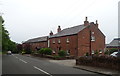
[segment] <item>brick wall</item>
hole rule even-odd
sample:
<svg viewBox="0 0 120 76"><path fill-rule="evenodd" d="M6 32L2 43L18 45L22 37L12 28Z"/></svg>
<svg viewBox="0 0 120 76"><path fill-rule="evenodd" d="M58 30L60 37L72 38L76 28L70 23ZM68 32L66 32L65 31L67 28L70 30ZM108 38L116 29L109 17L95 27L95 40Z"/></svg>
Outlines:
<svg viewBox="0 0 120 76"><path fill-rule="evenodd" d="M90 53L90 47L91 49L91 54L93 50L95 54L96 51L100 52L98 51L101 50L103 51L105 47L105 37L102 33L98 28L99 27L94 26L96 25L91 25L90 28L86 28L78 33L78 56L82 56L86 54L87 52ZM92 37L93 35L95 37L95 41L91 41L90 43L90 32ZM90 44L91 42L91 46Z"/></svg>
<svg viewBox="0 0 120 76"><path fill-rule="evenodd" d="M56 53L57 54L59 50L65 50L65 51L69 50L70 51L70 55L74 55L75 57L77 50L77 35L71 35L73 36L68 36L56 38L52 38L48 39L50 40L50 48L52 48ZM69 41L68 43L67 41L67 37ZM57 42L60 40L60 43ZM55 43L54 44L54 42L55 42Z"/></svg>
<svg viewBox="0 0 120 76"><path fill-rule="evenodd" d="M43 41L45 42L42 42L30 43L31 45L31 50L34 50L32 51L37 50L36 47L41 48L47 48L48 47L47 42L48 41Z"/></svg>

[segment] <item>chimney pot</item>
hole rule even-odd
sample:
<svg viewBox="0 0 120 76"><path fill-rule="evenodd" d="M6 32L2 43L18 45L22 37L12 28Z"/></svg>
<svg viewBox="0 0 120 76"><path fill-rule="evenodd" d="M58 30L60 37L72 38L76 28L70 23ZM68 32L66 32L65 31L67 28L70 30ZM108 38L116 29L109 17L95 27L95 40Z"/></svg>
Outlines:
<svg viewBox="0 0 120 76"><path fill-rule="evenodd" d="M53 34L52 30L50 33L50 36L54 35Z"/></svg>
<svg viewBox="0 0 120 76"><path fill-rule="evenodd" d="M98 28L98 20L96 20L96 24L95 24Z"/></svg>
<svg viewBox="0 0 120 76"><path fill-rule="evenodd" d="M86 20L89 18L85 17L84 26L88 26L89 25L89 21Z"/></svg>
<svg viewBox="0 0 120 76"><path fill-rule="evenodd" d="M57 31L58 32L62 31L61 30L61 27L59 25Z"/></svg>

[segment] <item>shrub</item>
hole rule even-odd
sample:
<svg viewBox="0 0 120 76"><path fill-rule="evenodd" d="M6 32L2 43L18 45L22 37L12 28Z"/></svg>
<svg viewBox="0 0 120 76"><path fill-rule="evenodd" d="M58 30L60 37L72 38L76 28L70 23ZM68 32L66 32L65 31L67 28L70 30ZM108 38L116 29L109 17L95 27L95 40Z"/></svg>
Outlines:
<svg viewBox="0 0 120 76"><path fill-rule="evenodd" d="M98 55L99 54L98 51L95 51L95 55Z"/></svg>
<svg viewBox="0 0 120 76"><path fill-rule="evenodd" d="M85 55L85 56L89 56L89 55L88 51Z"/></svg>
<svg viewBox="0 0 120 76"><path fill-rule="evenodd" d="M118 51L117 49L113 48L109 50L109 54L113 54L111 53Z"/></svg>
<svg viewBox="0 0 120 76"><path fill-rule="evenodd" d="M44 53L44 48L41 48L38 52L38 53L43 55Z"/></svg>
<svg viewBox="0 0 120 76"><path fill-rule="evenodd" d="M44 54L49 55L51 55L52 54L52 50L49 48L44 48Z"/></svg>
<svg viewBox="0 0 120 76"><path fill-rule="evenodd" d="M63 57L67 55L67 54L64 50L60 50L58 53L59 56L63 56Z"/></svg>
<svg viewBox="0 0 120 76"><path fill-rule="evenodd" d="M54 56L54 59L58 59L62 57L59 56Z"/></svg>
<svg viewBox="0 0 120 76"><path fill-rule="evenodd" d="M109 55L109 51L108 50L104 52L105 55Z"/></svg>
<svg viewBox="0 0 120 76"><path fill-rule="evenodd" d="M43 55L43 54L47 55L51 55L52 54L52 50L49 48L43 48L39 50L38 53Z"/></svg>
<svg viewBox="0 0 120 76"><path fill-rule="evenodd" d="M25 54L26 52L27 51L23 50L22 49L21 54Z"/></svg>

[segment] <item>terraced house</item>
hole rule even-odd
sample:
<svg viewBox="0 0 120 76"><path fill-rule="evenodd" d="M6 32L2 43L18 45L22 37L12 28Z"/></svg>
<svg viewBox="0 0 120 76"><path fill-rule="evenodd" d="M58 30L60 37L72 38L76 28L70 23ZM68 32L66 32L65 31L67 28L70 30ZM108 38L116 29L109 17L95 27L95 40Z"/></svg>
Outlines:
<svg viewBox="0 0 120 76"><path fill-rule="evenodd" d="M52 48L57 54L59 50L63 50L68 51L66 52L70 55L77 56L82 56L86 54L87 53L91 54L90 55L95 53L97 51L101 53L102 53L103 49L104 51L105 45L105 36L100 30L98 27L98 24L96 20L96 23L92 22L90 24L88 20L87 22L87 16L84 22L84 24L75 26L70 28L68 28L61 30L60 26L58 26L58 33L53 35L54 34L50 34L49 40L50 44L50 48Z"/></svg>
<svg viewBox="0 0 120 76"><path fill-rule="evenodd" d="M67 51L68 56L69 55L76 56L82 56L86 55L86 53L90 54L90 55L95 53L97 51L101 53L104 51L105 45L105 36L100 30L98 27L98 23L96 19L96 23L92 22L90 22L86 19L88 18L86 17L84 22L83 23L83 24L68 28L66 28L62 30L61 31L61 27L59 25L58 27L56 35L55 33L54 35L52 31L51 31L49 36L48 37L46 41L46 47L48 47L52 49L55 54L59 53L58 52L58 51L63 50ZM45 43L38 42L42 44L42 45L37 46L33 43L31 43L35 45L34 48L37 47L43 47L43 44Z"/></svg>
<svg viewBox="0 0 120 76"><path fill-rule="evenodd" d="M33 50L33 51L38 50L42 48L47 48L48 46L48 36L43 36L45 37L41 37L30 39L24 42L22 45L24 49L28 49Z"/></svg>

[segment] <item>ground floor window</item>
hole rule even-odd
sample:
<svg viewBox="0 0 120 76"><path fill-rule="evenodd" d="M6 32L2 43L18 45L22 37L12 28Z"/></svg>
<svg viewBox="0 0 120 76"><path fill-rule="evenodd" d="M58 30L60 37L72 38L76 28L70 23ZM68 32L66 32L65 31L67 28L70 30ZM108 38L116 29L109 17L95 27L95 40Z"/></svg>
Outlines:
<svg viewBox="0 0 120 76"><path fill-rule="evenodd" d="M70 50L67 50L67 55L70 55Z"/></svg>

